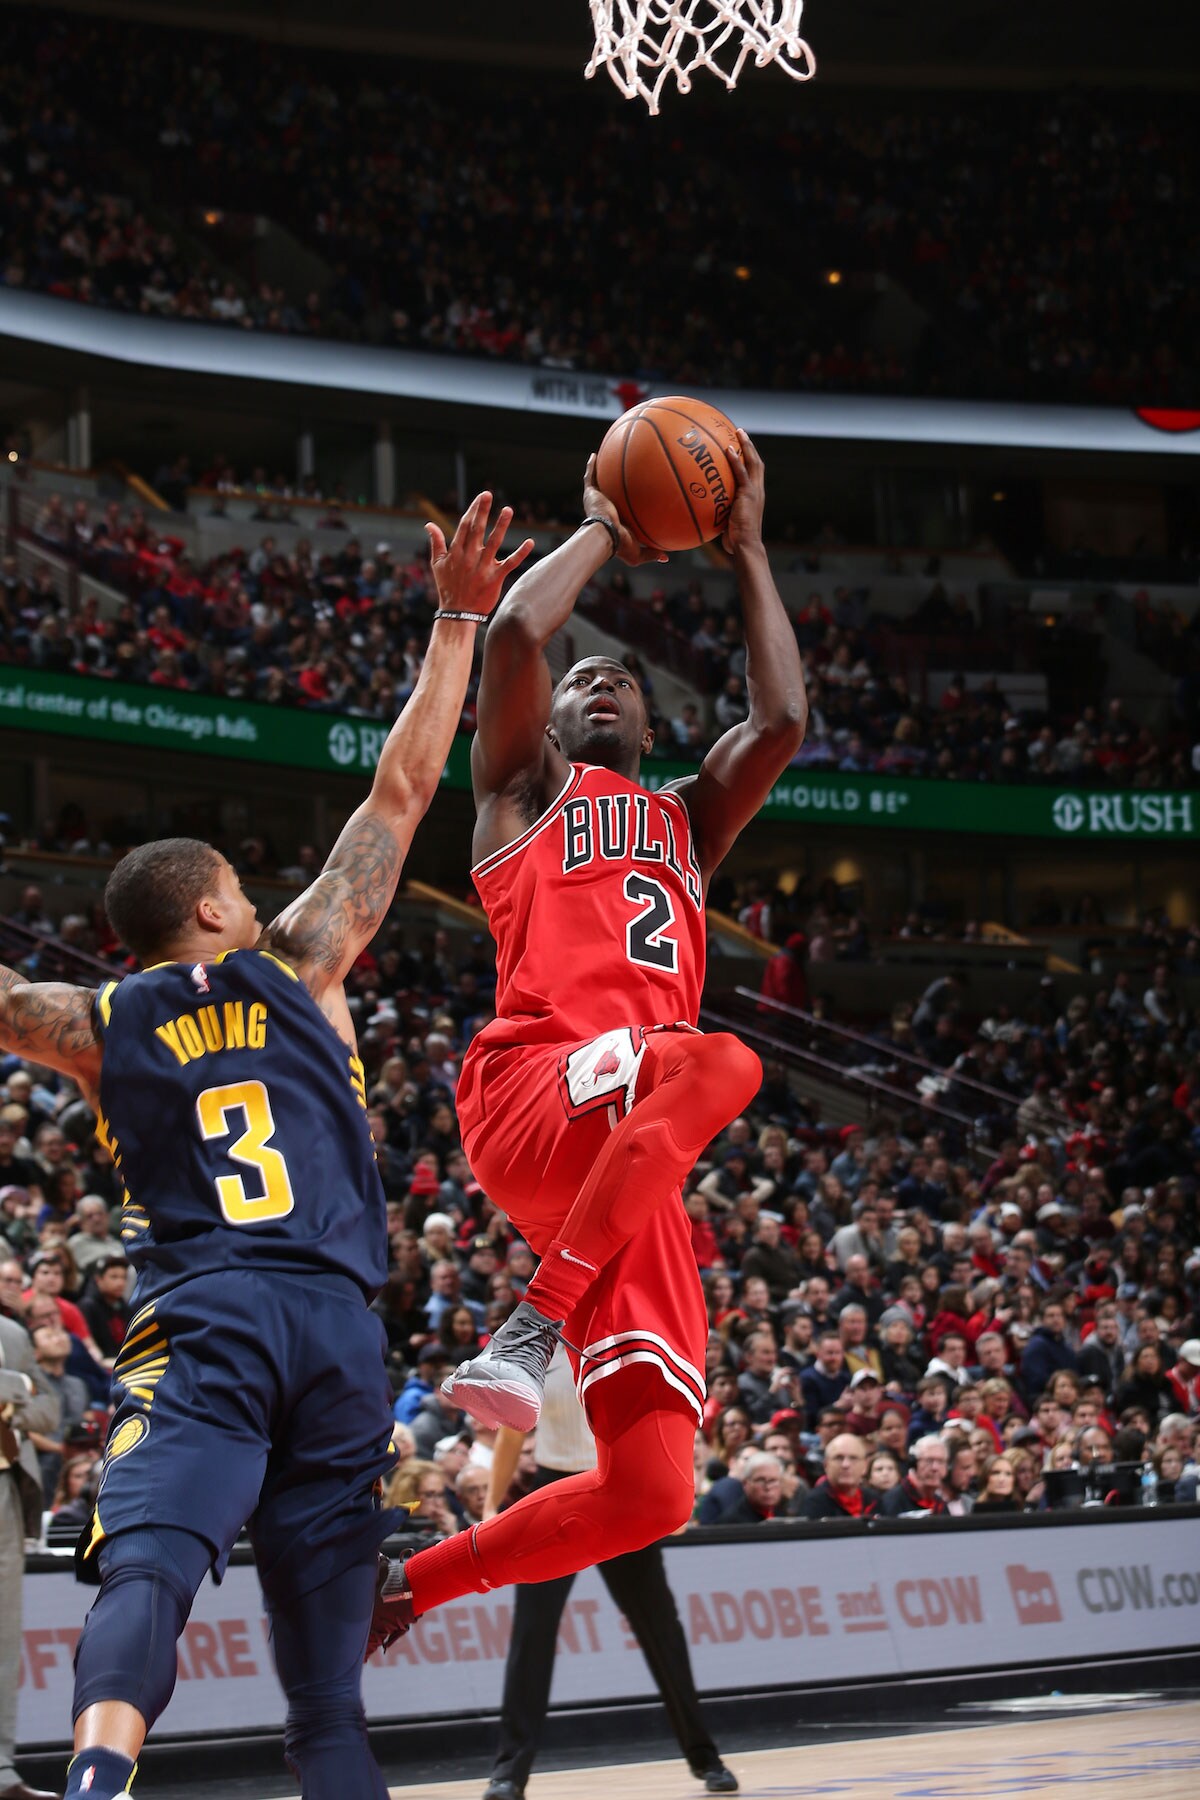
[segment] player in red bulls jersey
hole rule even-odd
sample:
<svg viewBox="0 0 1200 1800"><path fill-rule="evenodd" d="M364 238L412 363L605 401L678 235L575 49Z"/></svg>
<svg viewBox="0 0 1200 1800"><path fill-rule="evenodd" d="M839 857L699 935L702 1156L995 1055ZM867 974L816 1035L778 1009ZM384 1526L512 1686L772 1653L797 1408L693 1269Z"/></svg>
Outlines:
<svg viewBox="0 0 1200 1800"><path fill-rule="evenodd" d="M749 716L711 748L696 774L655 793L639 784L640 760L654 741L640 687L623 664L596 656L579 663L553 688L543 650L570 616L580 590L614 553L632 564L654 556L632 540L587 471L584 522L569 541L521 578L497 611L486 640L472 762L477 811L474 877L498 946L497 1016L470 1045L456 1096L464 1141L475 1175L542 1258L526 1298L479 1356L460 1367L445 1389L483 1423L529 1429L537 1420L544 1374L560 1335L572 1351L599 1454L598 1469L543 1489L466 1533L383 1568L372 1642L384 1644L427 1610L471 1590L553 1578L653 1542L686 1522L693 1503L692 1445L703 1407L706 1314L679 1185L701 1152L758 1091L759 1060L734 1037L697 1031L705 958L705 885L802 743L807 713L801 658L763 548L764 465L741 432L741 470L725 543L733 556L745 623Z"/></svg>

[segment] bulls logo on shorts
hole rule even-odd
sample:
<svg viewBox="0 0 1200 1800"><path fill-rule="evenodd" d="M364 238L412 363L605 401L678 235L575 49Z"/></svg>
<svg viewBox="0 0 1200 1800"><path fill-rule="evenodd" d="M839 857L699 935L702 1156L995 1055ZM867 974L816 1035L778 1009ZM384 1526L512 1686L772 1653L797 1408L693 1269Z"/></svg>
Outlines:
<svg viewBox="0 0 1200 1800"><path fill-rule="evenodd" d="M645 1033L641 1028L619 1027L566 1053L559 1065L560 1087L568 1116L575 1117L601 1108L612 1107L617 1117L623 1116L633 1104L643 1054Z"/></svg>

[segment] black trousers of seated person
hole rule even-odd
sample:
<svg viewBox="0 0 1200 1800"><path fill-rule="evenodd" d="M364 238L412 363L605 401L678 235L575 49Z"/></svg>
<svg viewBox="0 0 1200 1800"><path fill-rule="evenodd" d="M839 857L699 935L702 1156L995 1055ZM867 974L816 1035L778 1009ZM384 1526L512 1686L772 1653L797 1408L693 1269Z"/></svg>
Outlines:
<svg viewBox="0 0 1200 1800"><path fill-rule="evenodd" d="M628 1621L661 1694L672 1730L691 1769L701 1771L718 1762L718 1753L701 1712L686 1641L673 1594L667 1582L661 1545L655 1545L600 1563L597 1568L613 1600ZM517 1586L501 1709L499 1742L491 1780L512 1782L519 1792L524 1790L537 1752L548 1708L559 1625L576 1576ZM539 1487L558 1477L549 1470L538 1469Z"/></svg>

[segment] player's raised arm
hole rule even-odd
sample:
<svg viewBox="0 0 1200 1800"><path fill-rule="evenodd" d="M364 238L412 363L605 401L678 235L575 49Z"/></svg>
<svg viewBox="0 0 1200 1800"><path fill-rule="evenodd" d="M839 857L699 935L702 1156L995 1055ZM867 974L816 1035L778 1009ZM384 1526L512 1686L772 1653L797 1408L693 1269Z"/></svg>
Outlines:
<svg viewBox="0 0 1200 1800"><path fill-rule="evenodd" d="M495 609L505 576L523 562L534 546L528 539L506 558L499 553L513 513L504 507L489 535L487 525L492 495L479 494L462 517L449 549L438 526L427 525L439 606L418 683L385 742L368 798L348 820L318 880L267 927L261 941L295 968L319 1000L326 989L337 986L378 930L390 906L411 840L435 793L460 720L472 666L477 624Z"/></svg>
<svg viewBox="0 0 1200 1800"><path fill-rule="evenodd" d="M725 733L707 753L696 776L676 785L688 808L706 881L722 860L741 830L755 816L804 740L809 708L797 639L772 576L762 536L765 487L763 462L745 431L738 431L742 452L737 491L724 541L733 558L744 619L747 654L746 676L749 717Z"/></svg>
<svg viewBox="0 0 1200 1800"><path fill-rule="evenodd" d="M5 1051L71 1076L91 1098L98 1086L102 1053L93 1013L94 991L59 983L31 983L14 970L0 964L0 1045Z"/></svg>
<svg viewBox="0 0 1200 1800"><path fill-rule="evenodd" d="M472 750L472 772L477 802L481 808L519 783L523 788L546 777L555 792L565 776L565 760L545 736L551 705L552 682L544 651L556 631L569 619L582 588L614 554L630 565L666 558L638 544L621 523L615 507L594 484L595 456L588 462L584 491L584 521L569 539L522 576L499 607L487 635L478 699L478 727Z"/></svg>

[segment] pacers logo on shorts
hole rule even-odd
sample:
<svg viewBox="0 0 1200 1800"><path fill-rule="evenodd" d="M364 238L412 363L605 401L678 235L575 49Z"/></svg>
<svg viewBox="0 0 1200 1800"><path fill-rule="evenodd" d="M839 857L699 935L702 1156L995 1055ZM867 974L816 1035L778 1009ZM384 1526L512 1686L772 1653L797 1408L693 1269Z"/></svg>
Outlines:
<svg viewBox="0 0 1200 1800"><path fill-rule="evenodd" d="M106 1446L105 1457L105 1468L131 1453L149 1434L149 1423L144 1417L134 1416L123 1422Z"/></svg>

